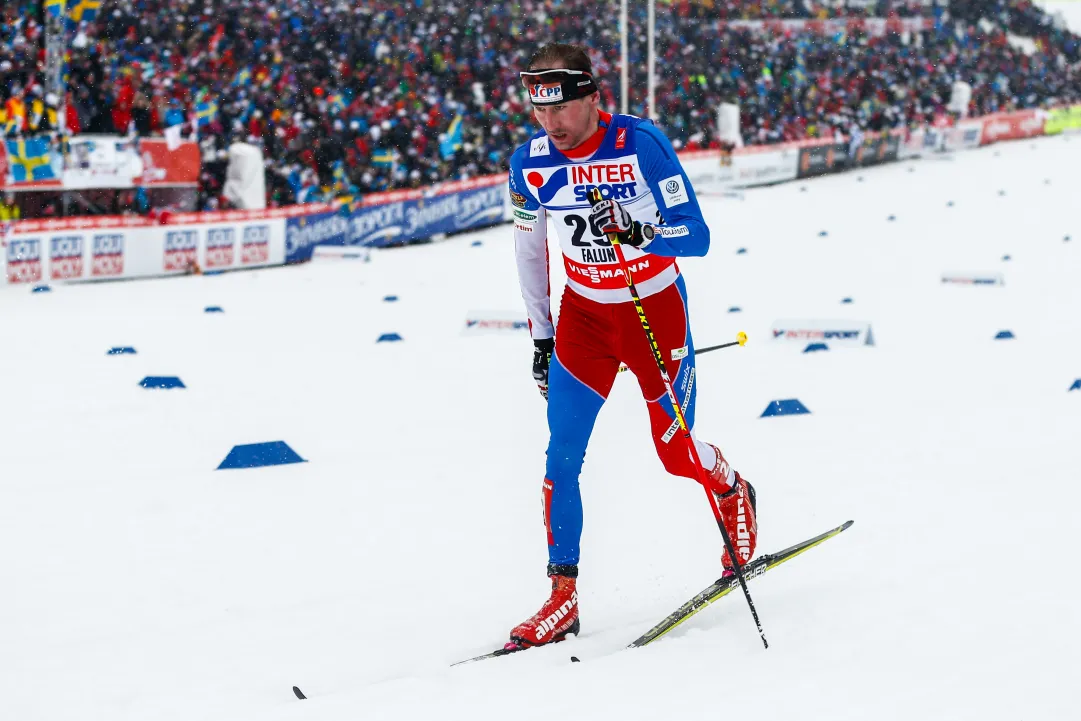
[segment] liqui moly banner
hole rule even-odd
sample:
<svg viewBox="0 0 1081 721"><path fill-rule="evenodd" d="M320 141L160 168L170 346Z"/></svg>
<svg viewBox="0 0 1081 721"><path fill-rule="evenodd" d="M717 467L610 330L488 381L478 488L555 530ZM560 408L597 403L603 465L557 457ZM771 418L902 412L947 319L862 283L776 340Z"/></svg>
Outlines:
<svg viewBox="0 0 1081 721"><path fill-rule="evenodd" d="M285 218L262 217L252 211L240 222L186 223L156 223L143 218L111 217L18 222L9 225L2 248L3 270L1 281L7 284L23 284L47 281L76 281L122 279L192 273L206 273L283 264L285 260ZM222 214L204 214L217 221Z"/></svg>

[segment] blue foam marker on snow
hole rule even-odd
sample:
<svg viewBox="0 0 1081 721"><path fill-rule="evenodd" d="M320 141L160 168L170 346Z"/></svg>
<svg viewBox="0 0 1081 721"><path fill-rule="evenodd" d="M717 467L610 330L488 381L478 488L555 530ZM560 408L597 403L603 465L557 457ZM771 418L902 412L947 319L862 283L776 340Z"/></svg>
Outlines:
<svg viewBox="0 0 1081 721"><path fill-rule="evenodd" d="M1004 255L1002 258L1003 261L1009 261L1011 260L1011 256L1007 254L1008 255Z"/></svg>
<svg viewBox="0 0 1081 721"><path fill-rule="evenodd" d="M1004 196L1006 195L1006 191L1004 190L1000 190L999 192L999 196Z"/></svg>
<svg viewBox="0 0 1081 721"><path fill-rule="evenodd" d="M1004 330L997 333L995 337L996 340L1007 339L1014 339L1015 337L1011 331L1007 330Z"/></svg>
<svg viewBox="0 0 1081 721"><path fill-rule="evenodd" d="M736 313L741 312L741 308L737 306L733 306L728 309L729 314L730 313Z"/></svg>
<svg viewBox="0 0 1081 721"><path fill-rule="evenodd" d="M301 457L287 444L283 441L260 443L234 446L226 457L217 468L217 470L228 469L251 468L273 466L307 462Z"/></svg>
<svg viewBox="0 0 1081 721"><path fill-rule="evenodd" d="M828 236L828 232L824 230L819 232L819 237L826 237Z"/></svg>
<svg viewBox="0 0 1081 721"><path fill-rule="evenodd" d="M822 351L828 351L829 349L827 343L812 343L807 345L803 352L804 353L808 353Z"/></svg>
<svg viewBox="0 0 1081 721"><path fill-rule="evenodd" d="M841 303L844 304L849 304L853 303L853 299L850 297L846 297L842 299Z"/></svg>
<svg viewBox="0 0 1081 721"><path fill-rule="evenodd" d="M736 254L746 254L747 252L746 248L744 247L740 247L736 252Z"/></svg>
<svg viewBox="0 0 1081 721"><path fill-rule="evenodd" d="M210 270L208 271L203 271L202 276L212 276L224 274L225 270Z"/></svg>
<svg viewBox="0 0 1081 721"><path fill-rule="evenodd" d="M42 284L44 285L38 285L33 287L31 293L44 293L51 292L51 286Z"/></svg>
<svg viewBox="0 0 1081 721"><path fill-rule="evenodd" d="M947 207L954 207L954 200L953 202L952 200L947 202Z"/></svg>
<svg viewBox="0 0 1081 721"><path fill-rule="evenodd" d="M133 347L112 347L107 353L107 355L115 355L132 354L136 354L136 349Z"/></svg>
<svg viewBox="0 0 1081 721"><path fill-rule="evenodd" d="M1070 391L1077 390L1081 390L1081 378L1077 379L1074 382L1068 390Z"/></svg>
<svg viewBox="0 0 1081 721"><path fill-rule="evenodd" d="M223 308L219 306L206 306L204 313L224 313Z"/></svg>
<svg viewBox="0 0 1081 721"><path fill-rule="evenodd" d="M471 243L471 247L478 247L483 245L482 241L478 240L476 240Z"/></svg>
<svg viewBox="0 0 1081 721"><path fill-rule="evenodd" d="M384 302L395 302L399 299L397 295L387 295L383 298Z"/></svg>
<svg viewBox="0 0 1081 721"><path fill-rule="evenodd" d="M402 337L397 333L384 333L378 338L377 342L386 342L403 341Z"/></svg>
<svg viewBox="0 0 1081 721"><path fill-rule="evenodd" d="M1068 242L1071 240L1071 236L1070 235L1066 235L1063 240L1065 241L1063 242Z"/></svg>
<svg viewBox="0 0 1081 721"><path fill-rule="evenodd" d="M892 215L888 216L888 221L892 221L891 222L896 220L896 216L895 215Z"/></svg>
<svg viewBox="0 0 1081 721"><path fill-rule="evenodd" d="M177 377L162 377L148 376L143 379L139 385L144 388L151 389L161 389L186 388L183 382Z"/></svg>
<svg viewBox="0 0 1081 721"><path fill-rule="evenodd" d="M809 414L811 412L797 399L788 399L786 400L776 400L771 402L760 417L782 416L787 415Z"/></svg>

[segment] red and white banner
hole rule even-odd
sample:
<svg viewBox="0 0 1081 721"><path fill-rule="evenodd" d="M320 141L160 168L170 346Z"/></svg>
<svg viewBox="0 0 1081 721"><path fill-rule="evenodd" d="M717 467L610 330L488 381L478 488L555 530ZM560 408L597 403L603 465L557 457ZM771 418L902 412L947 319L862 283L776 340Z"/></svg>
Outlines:
<svg viewBox="0 0 1081 721"><path fill-rule="evenodd" d="M1044 130L1048 112L1038 109L1031 109L1019 111L993 114L982 118L983 125L981 143L985 145L1000 141L1032 138L1044 135Z"/></svg>

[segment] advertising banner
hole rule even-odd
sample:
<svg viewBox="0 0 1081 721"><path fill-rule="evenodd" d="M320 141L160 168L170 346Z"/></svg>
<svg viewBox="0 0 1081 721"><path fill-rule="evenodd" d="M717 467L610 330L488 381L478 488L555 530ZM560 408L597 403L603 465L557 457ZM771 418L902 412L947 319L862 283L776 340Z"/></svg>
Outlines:
<svg viewBox="0 0 1081 721"><path fill-rule="evenodd" d="M1024 139L1040 136L1044 134L1047 113L1042 110L1031 109L1013 112L993 114L982 118L983 125L980 143L985 145L1001 141Z"/></svg>
<svg viewBox="0 0 1081 721"><path fill-rule="evenodd" d="M842 171L847 167L848 144L823 141L821 143L801 147L799 153L798 178L808 178Z"/></svg>
<svg viewBox="0 0 1081 721"><path fill-rule="evenodd" d="M777 320L772 327L773 340L793 342L803 345L814 342L824 342L831 346L857 346L874 345L873 335L870 323L860 321L811 319L793 320Z"/></svg>
<svg viewBox="0 0 1081 721"><path fill-rule="evenodd" d="M731 185L738 187L745 187L783 182L797 179L800 150L793 144L783 146L768 146L745 148L733 152L732 165L725 169Z"/></svg>
<svg viewBox="0 0 1081 721"><path fill-rule="evenodd" d="M40 281L76 281L147 277L197 272L208 272L283 264L285 259L285 219L266 218L230 223L162 224L139 218L117 217L79 218L39 221L24 221L15 225L7 236L3 253L6 268L0 283L32 283Z"/></svg>
<svg viewBox="0 0 1081 721"><path fill-rule="evenodd" d="M1081 131L1081 105L1076 105L1066 108L1059 108L1049 111L1045 121L1044 130L1044 135L1054 135L1072 131Z"/></svg>

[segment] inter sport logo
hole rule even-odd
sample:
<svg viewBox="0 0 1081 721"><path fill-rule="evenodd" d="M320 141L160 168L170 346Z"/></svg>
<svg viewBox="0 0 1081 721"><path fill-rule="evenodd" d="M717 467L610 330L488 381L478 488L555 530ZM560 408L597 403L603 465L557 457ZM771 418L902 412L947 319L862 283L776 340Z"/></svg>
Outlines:
<svg viewBox="0 0 1081 721"><path fill-rule="evenodd" d="M542 204L548 203L554 198L558 191L567 185L567 167L561 167L554 172L545 183L542 175L538 171L533 171L528 174L526 179L528 184L536 188L537 197Z"/></svg>

